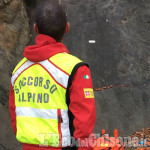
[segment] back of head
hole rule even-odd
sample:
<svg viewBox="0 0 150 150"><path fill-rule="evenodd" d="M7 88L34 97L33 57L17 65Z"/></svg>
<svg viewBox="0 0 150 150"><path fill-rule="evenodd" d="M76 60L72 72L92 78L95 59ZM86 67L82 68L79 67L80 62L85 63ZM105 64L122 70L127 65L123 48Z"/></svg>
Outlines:
<svg viewBox="0 0 150 150"><path fill-rule="evenodd" d="M64 10L56 0L47 0L40 4L40 5L37 10L36 15L36 24L38 28L39 33L42 34L48 35L52 37L57 41L61 41L64 35L66 27L67 21L67 19L66 14Z"/></svg>

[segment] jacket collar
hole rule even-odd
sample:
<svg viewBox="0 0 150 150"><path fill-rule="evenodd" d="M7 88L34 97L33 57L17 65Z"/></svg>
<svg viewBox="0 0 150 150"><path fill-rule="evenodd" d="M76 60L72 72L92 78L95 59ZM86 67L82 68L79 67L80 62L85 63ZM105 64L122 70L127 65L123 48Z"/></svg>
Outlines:
<svg viewBox="0 0 150 150"><path fill-rule="evenodd" d="M70 53L67 48L63 43L59 42L58 42L53 38L47 35L41 34L39 34L36 38L35 40L36 44L36 45L31 46L27 46L24 51L23 55L29 60L35 62L43 61L44 60L48 59L53 56L59 53Z"/></svg>

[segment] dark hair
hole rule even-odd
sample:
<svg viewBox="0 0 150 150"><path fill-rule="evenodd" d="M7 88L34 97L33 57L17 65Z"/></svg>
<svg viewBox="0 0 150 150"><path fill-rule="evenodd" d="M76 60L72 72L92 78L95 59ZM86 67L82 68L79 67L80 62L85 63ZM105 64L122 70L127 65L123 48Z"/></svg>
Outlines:
<svg viewBox="0 0 150 150"><path fill-rule="evenodd" d="M66 27L67 21L67 19L66 14L64 10L58 2L55 1L57 0L47 0L45 1L39 5L38 10L37 8L36 16L35 20L40 34L43 34L48 35L52 37L57 41L61 41L64 35Z"/></svg>

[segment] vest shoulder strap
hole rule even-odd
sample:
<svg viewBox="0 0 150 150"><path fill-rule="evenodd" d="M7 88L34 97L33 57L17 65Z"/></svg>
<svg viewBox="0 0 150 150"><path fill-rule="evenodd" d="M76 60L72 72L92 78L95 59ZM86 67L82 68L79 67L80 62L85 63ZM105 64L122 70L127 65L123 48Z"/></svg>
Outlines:
<svg viewBox="0 0 150 150"><path fill-rule="evenodd" d="M57 54L51 57L49 60L55 64L57 66L66 72L67 72L70 76L73 69L77 64L82 62L83 61L74 56L70 54L64 53L60 53L58 54Z"/></svg>
<svg viewBox="0 0 150 150"><path fill-rule="evenodd" d="M72 84L73 79L75 74L79 67L86 65L88 68L89 66L89 65L85 63L81 62L77 64L76 64L72 71L68 81L68 86L66 92L66 103L69 109L70 102L69 89ZM69 123L70 133L72 137L74 134L75 129L73 123L74 117L73 113L69 110L68 111L69 121ZM75 148L74 146L75 150L77 150L76 146Z"/></svg>
<svg viewBox="0 0 150 150"><path fill-rule="evenodd" d="M85 66L89 67L88 64L82 62L81 60L74 56L66 53L60 53L58 54L57 54L50 58L50 62L51 61L60 68L69 74L68 87L67 85L66 96L66 101L68 108L70 104L69 89L72 84L72 80L73 80L75 74L79 67L87 65ZM69 126L71 135L73 136L74 132L75 128L74 130L73 122L74 116L70 110L68 110L69 120Z"/></svg>
<svg viewBox="0 0 150 150"><path fill-rule="evenodd" d="M17 65L14 70L13 69L12 75L24 64L27 60L28 59L24 57Z"/></svg>
<svg viewBox="0 0 150 150"><path fill-rule="evenodd" d="M90 67L89 66L89 65L85 63L81 62L77 64L76 64L73 69L70 76L68 81L68 85L66 93L66 102L69 107L70 102L69 93L69 89L72 84L73 79L75 74L79 67L84 66Z"/></svg>

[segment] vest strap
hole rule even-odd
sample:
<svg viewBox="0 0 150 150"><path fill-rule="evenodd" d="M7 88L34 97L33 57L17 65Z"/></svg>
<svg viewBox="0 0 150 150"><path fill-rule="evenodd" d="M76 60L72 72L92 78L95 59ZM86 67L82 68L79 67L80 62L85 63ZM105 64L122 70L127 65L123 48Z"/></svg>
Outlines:
<svg viewBox="0 0 150 150"><path fill-rule="evenodd" d="M48 60L47 60L37 63L32 62L28 60L28 61L25 62L13 75L11 79L11 83L13 87L14 85L16 80L25 70L34 65L40 65L53 77L56 82L64 88L65 88L66 90L67 86L69 75L64 72L58 68Z"/></svg>
<svg viewBox="0 0 150 150"><path fill-rule="evenodd" d="M69 89L72 84L73 79L75 74L79 67L84 66L84 65L88 67L89 67L89 65L85 63L81 62L81 63L76 64L74 68L75 69L73 69L68 81L68 85L66 93L66 102L68 106L69 109L70 102ZM71 136L73 136L75 129L73 124L74 116L70 110L68 110L69 121L69 125L70 131Z"/></svg>
<svg viewBox="0 0 150 150"><path fill-rule="evenodd" d="M90 67L89 66L87 63L79 62L81 63L76 64L72 71L68 81L68 84L66 94L66 102L69 107L70 102L69 93L69 89L72 84L73 79L75 74L79 67L84 66Z"/></svg>

